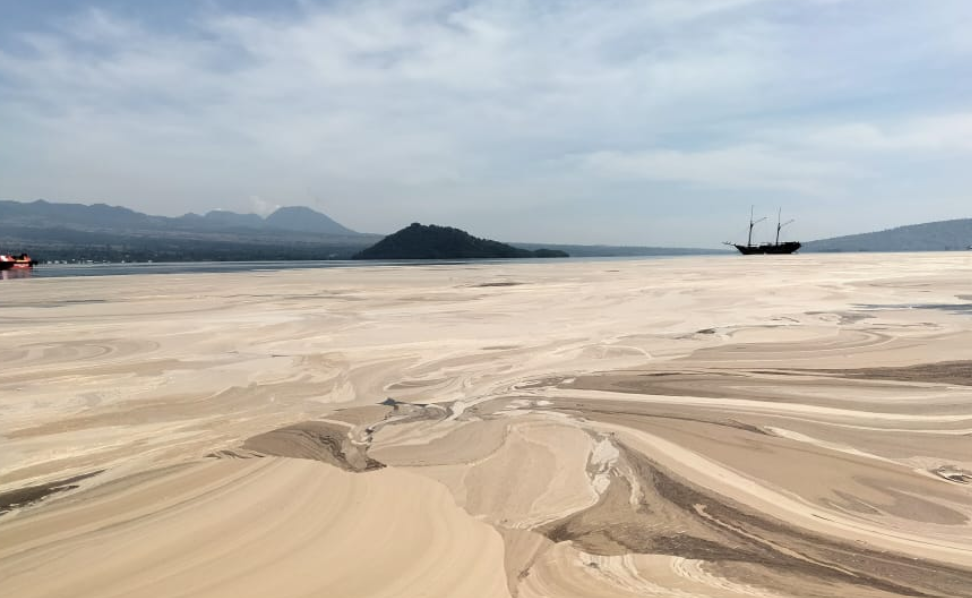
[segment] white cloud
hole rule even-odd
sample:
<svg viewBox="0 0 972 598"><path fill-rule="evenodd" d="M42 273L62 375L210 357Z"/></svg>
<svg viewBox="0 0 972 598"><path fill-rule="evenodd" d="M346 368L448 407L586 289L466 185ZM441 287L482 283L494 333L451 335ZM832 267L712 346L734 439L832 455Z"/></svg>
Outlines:
<svg viewBox="0 0 972 598"><path fill-rule="evenodd" d="M805 138L806 143L824 148L845 151L913 151L958 152L972 151L972 112L910 119L904 121L881 124L858 122L823 128L809 133Z"/></svg>
<svg viewBox="0 0 972 598"><path fill-rule="evenodd" d="M783 190L793 193L817 194L834 191L833 184L862 176L862 173L840 162L830 162L812 158L789 155L770 147L755 145L745 145L691 152L669 150L623 153L606 151L591 153L580 158L580 162L585 169L598 175L613 178L675 182L714 188Z"/></svg>
<svg viewBox="0 0 972 598"><path fill-rule="evenodd" d="M279 204L268 201L259 196L255 195L249 198L252 213L254 213L264 217L272 213L281 207Z"/></svg>
<svg viewBox="0 0 972 598"><path fill-rule="evenodd" d="M417 11L412 3L342 3L329 9L310 4L300 18L269 20L223 13L199 21L196 31L178 34L153 32L97 10L70 21L69 33L59 37L32 35L33 56L0 55L0 71L15 79L24 97L20 107L51 135L55 131L117 143L212 145L211 152L238 141L244 144L227 150L234 154L269 154L281 160L317 159L316 169L353 178L373 178L377 172L402 184L480 176L506 159L492 146L523 137L529 143L557 142L560 137L623 136L627 123L717 90L725 99L742 95L761 78L761 49L755 36L746 39L745 26L731 36L716 32L691 47L682 47L671 23L746 3L715 1L701 3L688 13L677 1L642 5L624 2L595 5L571 1L550 12L529 4L482 2L455 8L444 4ZM29 106L57 106L53 113L31 112Z"/></svg>
<svg viewBox="0 0 972 598"><path fill-rule="evenodd" d="M100 9L51 18L56 28L21 33L14 48L0 40L0 122L8 121L0 147L0 197L110 201L160 213L300 204L321 195L324 209L353 227L386 231L421 214L440 215L444 221L473 213L486 202L499 223L527 208L567 206L583 221L586 197L610 203L619 181L649 189L656 183L677 183L685 206L702 192L752 190L815 197L855 190L886 198L895 195L896 155L911 152L933 157L970 149L972 106L960 105L972 90L967 54L958 43L972 4L942 0L932 9L901 0L876 5L866 0L603 0L474 0L470 1L340 0L326 3L301 1L296 9L258 18L238 11L209 9L187 15L181 26L163 28ZM950 198L965 186L964 172L934 173L941 197ZM940 97L922 100L925 90L945 90L948 108Z"/></svg>

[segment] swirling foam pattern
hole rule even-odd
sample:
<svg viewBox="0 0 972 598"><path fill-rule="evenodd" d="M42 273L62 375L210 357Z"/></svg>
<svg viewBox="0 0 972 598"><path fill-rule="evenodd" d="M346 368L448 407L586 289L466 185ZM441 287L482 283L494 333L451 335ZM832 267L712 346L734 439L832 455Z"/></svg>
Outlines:
<svg viewBox="0 0 972 598"><path fill-rule="evenodd" d="M642 596L691 597L972 596L972 311L972 261L962 253L913 255L786 257L308 270L262 274L174 275L20 281L5 288L0 319L0 572L4 596Z"/></svg>

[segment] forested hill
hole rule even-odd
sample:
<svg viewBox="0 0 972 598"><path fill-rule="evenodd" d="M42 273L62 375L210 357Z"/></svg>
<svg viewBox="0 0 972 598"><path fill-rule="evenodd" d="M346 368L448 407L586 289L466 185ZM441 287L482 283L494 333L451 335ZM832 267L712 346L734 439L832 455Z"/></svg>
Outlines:
<svg viewBox="0 0 972 598"><path fill-rule="evenodd" d="M500 258L569 257L565 252L542 249L533 251L515 247L495 241L475 237L459 229L441 226L415 223L385 238L369 248L355 255L353 259L461 259Z"/></svg>

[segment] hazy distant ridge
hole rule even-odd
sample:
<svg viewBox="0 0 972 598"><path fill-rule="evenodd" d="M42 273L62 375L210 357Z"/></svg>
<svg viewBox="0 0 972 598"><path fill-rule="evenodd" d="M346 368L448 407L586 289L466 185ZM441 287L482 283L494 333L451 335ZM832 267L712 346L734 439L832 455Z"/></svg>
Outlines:
<svg viewBox="0 0 972 598"><path fill-rule="evenodd" d="M127 208L102 204L87 205L68 203L55 203L42 200L32 202L0 201L0 220L3 224L44 228L56 227L80 230L122 232L149 231L192 231L209 234L215 230L232 231L251 231L256 230L283 231L342 236L357 236L362 234L343 226L325 215L305 207L282 207L264 219L256 214L243 214L221 210L215 210L202 215L191 213L176 217L154 216L141 213Z"/></svg>
<svg viewBox="0 0 972 598"><path fill-rule="evenodd" d="M40 200L28 203L0 200L0 252L28 252L39 260L149 261L250 260L303 260L347 258L383 237L379 235L359 233L343 226L321 213L304 207L281 208L265 219L255 214L241 214L219 210L200 215L191 213L178 217L151 216L122 207L99 204L91 205L56 203Z"/></svg>
<svg viewBox="0 0 972 598"><path fill-rule="evenodd" d="M972 245L972 219L951 220L903 226L881 231L844 236L808 242L803 245L802 252L855 252L908 251L936 251L963 250Z"/></svg>

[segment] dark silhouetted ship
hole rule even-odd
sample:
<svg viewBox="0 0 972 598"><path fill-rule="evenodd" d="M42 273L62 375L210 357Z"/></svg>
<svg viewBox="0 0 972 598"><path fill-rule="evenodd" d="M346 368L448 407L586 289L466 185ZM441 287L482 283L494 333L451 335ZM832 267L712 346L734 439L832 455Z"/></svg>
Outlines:
<svg viewBox="0 0 972 598"><path fill-rule="evenodd" d="M733 246L743 255L784 254L792 254L801 248L802 244L796 241L780 242L781 229L794 221L790 220L784 223L781 219L781 208L778 214L778 222L776 232L776 239L774 243L763 243L755 245L752 243L753 232L755 225L765 220L765 217L758 220L754 220L752 208L747 242L746 246L727 242L726 244Z"/></svg>

